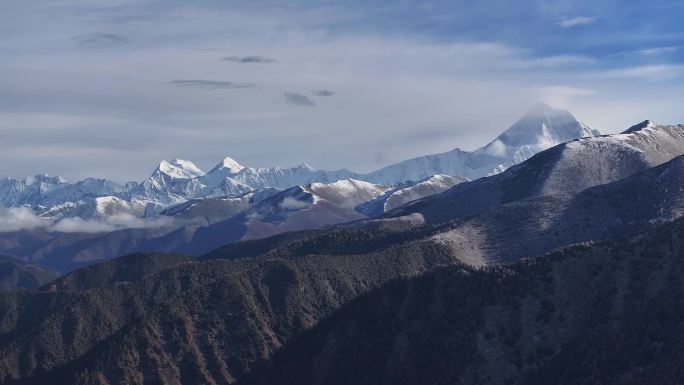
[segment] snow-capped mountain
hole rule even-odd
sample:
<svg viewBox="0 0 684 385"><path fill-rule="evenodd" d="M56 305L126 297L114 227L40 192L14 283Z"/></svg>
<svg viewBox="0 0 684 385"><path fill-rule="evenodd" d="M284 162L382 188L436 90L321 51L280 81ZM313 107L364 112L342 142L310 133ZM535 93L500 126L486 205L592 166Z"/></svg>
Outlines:
<svg viewBox="0 0 684 385"><path fill-rule="evenodd" d="M306 164L288 168L277 167L271 168L256 168L244 167L231 158L227 157L210 171L199 178L200 182L211 189L227 184L248 186L252 189L271 188L284 189L298 185L305 185L318 182L329 183L357 175L347 170L326 171L314 169Z"/></svg>
<svg viewBox="0 0 684 385"><path fill-rule="evenodd" d="M27 205L35 208L40 211L60 204L113 194L120 189L119 185L109 180L89 178L75 183L69 183L62 178L43 174L20 179L14 178L5 178L0 181L0 203L7 207L15 207Z"/></svg>
<svg viewBox="0 0 684 385"><path fill-rule="evenodd" d="M585 206L591 202L627 214L641 207L605 205L601 193L576 203L573 198L579 191L631 177L684 153L684 125L674 126L660 125L647 121L618 134L576 139L544 151L502 173L472 181L449 176L437 175L422 181L390 186L349 179L334 182L295 186L284 190L260 189L239 196L195 198L170 206L154 219L161 226L150 226L140 223L135 227L122 227L117 222L108 221L116 230L64 233L44 226L35 230L0 234L0 252L13 253L64 271L95 261L137 251L150 250L201 254L219 246L246 239L254 239L295 230L313 229L348 222L351 227L376 226L383 229L398 229L433 223L464 221L470 223L444 242L461 244L465 241L474 261L485 258L493 239L511 241L519 231L547 229L558 225L557 218L577 210L592 213ZM100 197L72 212L85 216L115 215L128 201ZM602 225L623 229L632 225L619 222L627 216L599 216L602 222L593 223L582 233L601 232ZM655 208L648 220L666 215L681 216L681 203L667 201L672 213ZM551 216L533 215L527 209L533 201L546 212L555 213ZM663 192L682 193L676 187L661 183ZM553 243L566 238L553 236L538 244ZM570 226L585 226L585 219L570 221ZM489 230L485 235L479 222L485 219ZM526 252L525 244L515 240L519 252ZM567 233L575 234L576 230L569 228ZM528 224L519 229L521 221ZM682 180L673 173L675 181Z"/></svg>
<svg viewBox="0 0 684 385"><path fill-rule="evenodd" d="M469 179L474 179L498 173L514 165L522 162L539 152L564 142L577 138L600 135L599 131L591 129L577 119L568 111L555 109L545 104L538 104L531 109L517 122L493 141L471 153L457 148L448 152L418 157L388 166L364 176L363 179L377 183L391 184L404 181L418 181L440 174L465 177Z"/></svg>
<svg viewBox="0 0 684 385"><path fill-rule="evenodd" d="M369 216L375 216L390 211L407 203L424 197L440 193L460 183L468 181L466 178L443 175L436 175L418 182L407 182L390 189L374 199L369 200L359 205L356 209L364 213Z"/></svg>
<svg viewBox="0 0 684 385"><path fill-rule="evenodd" d="M628 129L622 133L577 139L562 144L537 154L528 160L501 173L488 177L457 185L441 194L434 195L404 206L392 215L409 215L418 213L429 222L439 222L472 216L506 203L535 197L560 195L581 191L594 186L615 182L671 160L684 154L684 125L663 125L645 121Z"/></svg>
<svg viewBox="0 0 684 385"><path fill-rule="evenodd" d="M160 162L147 179L122 185L103 179L90 178L71 184L61 178L44 175L21 179L6 178L0 181L0 204L9 207L28 206L38 215L56 220L66 217L79 217L88 219L105 215L109 212L126 213L140 217L152 217L171 207L208 198L240 197L253 191L274 189L286 190L294 186L310 186L314 189L323 189L322 185L352 179L389 187L375 203L377 207L365 206L366 213L382 213L389 207L396 207L430 191L437 191L461 181L498 173L527 159L538 152L568 140L598 134L566 112L541 104L531 110L521 119L492 142L472 153L456 149L446 153L425 156L408 160L368 174L358 174L345 169L329 171L315 169L305 164L294 167L253 168L244 166L228 156L206 173L190 161L179 159ZM366 203L349 198L355 205ZM444 175L436 179L430 179L436 175Z"/></svg>

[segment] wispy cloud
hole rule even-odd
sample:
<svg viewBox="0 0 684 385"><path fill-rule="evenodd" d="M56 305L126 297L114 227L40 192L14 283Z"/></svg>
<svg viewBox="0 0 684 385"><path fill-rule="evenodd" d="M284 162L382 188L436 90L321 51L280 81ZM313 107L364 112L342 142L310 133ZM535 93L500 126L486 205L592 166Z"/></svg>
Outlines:
<svg viewBox="0 0 684 385"><path fill-rule="evenodd" d="M117 34L107 33L89 33L72 37L72 39L80 45L84 47L91 48L106 48L124 45L130 41L123 36Z"/></svg>
<svg viewBox="0 0 684 385"><path fill-rule="evenodd" d="M322 90L316 90L312 91L312 93L314 96L323 97L331 96L335 94L335 92L330 90L320 89Z"/></svg>
<svg viewBox="0 0 684 385"><path fill-rule="evenodd" d="M122 182L147 177L148 169L140 166L179 154L208 165L228 151L254 166L286 165L308 160L318 168L344 167L369 172L378 147L386 148L393 161L460 146L470 150L493 138L534 101L541 99L566 105L591 125L619 128L648 115L660 120L683 121L682 109L676 103L684 88L684 76L647 84L644 80L677 75L676 67L630 68L647 64L676 65L682 54L665 47L680 45L682 8L663 13L661 2L615 1L597 6L590 0L557 3L520 2L509 8L501 1L467 2L438 2L441 6L427 7L424 2L289 2L287 7L269 8L242 1L171 2L158 0L99 2L76 0L14 1L0 12L1 40L0 132L6 133L0 146L0 175L17 176L45 171L75 179L87 176L110 177ZM417 145L403 138L426 129L450 129L453 138L433 138ZM597 89L595 94L563 88L538 89L553 86ZM321 143L314 147L299 138L314 137ZM321 88L335 91L335 96L316 95ZM282 96L285 91L303 94L308 98ZM12 122L4 117L8 112L22 117Z"/></svg>
<svg viewBox="0 0 684 385"><path fill-rule="evenodd" d="M311 99L304 95L295 93L287 92L285 92L284 95L286 101L290 104L301 106L314 106L316 105Z"/></svg>
<svg viewBox="0 0 684 385"><path fill-rule="evenodd" d="M638 53L645 56L657 56L676 52L681 48L678 46L667 46L665 47L657 47L642 49L637 51L637 54Z"/></svg>
<svg viewBox="0 0 684 385"><path fill-rule="evenodd" d="M251 88L257 86L253 83L237 82L226 81L206 80L191 79L189 80L172 80L167 83L183 87L191 87L209 89L234 89Z"/></svg>
<svg viewBox="0 0 684 385"><path fill-rule="evenodd" d="M684 65L668 64L658 64L654 65L646 65L608 70L597 73L593 75L594 77L611 78L639 78L655 80L662 79L668 79L684 75Z"/></svg>
<svg viewBox="0 0 684 385"><path fill-rule="evenodd" d="M244 64L259 63L273 63L277 61L275 59L258 55L252 55L250 56L231 56L225 57L221 60L227 61Z"/></svg>
<svg viewBox="0 0 684 385"><path fill-rule="evenodd" d="M563 19L558 22L558 26L562 28L571 28L583 25L593 24L596 20L596 17L578 16L577 17L567 18Z"/></svg>
<svg viewBox="0 0 684 385"><path fill-rule="evenodd" d="M539 99L554 106L554 107L567 108L571 105L572 100L579 97L591 96L596 94L596 90L569 86L557 85L559 86L549 86L539 87L535 90L539 93Z"/></svg>
<svg viewBox="0 0 684 385"><path fill-rule="evenodd" d="M512 58L501 65L516 68L551 68L566 67L585 66L594 64L598 61L591 57L579 55L558 55L554 56L531 58L526 57L516 58Z"/></svg>

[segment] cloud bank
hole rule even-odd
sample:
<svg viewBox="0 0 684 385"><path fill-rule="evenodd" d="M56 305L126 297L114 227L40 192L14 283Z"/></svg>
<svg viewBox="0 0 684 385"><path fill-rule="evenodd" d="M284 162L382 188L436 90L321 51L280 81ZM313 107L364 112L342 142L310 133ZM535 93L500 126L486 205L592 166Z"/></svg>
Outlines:
<svg viewBox="0 0 684 385"><path fill-rule="evenodd" d="M175 227L179 227L183 224L176 221L172 218L163 216L151 218L140 218L130 214L124 213L103 217L104 218L86 220L78 217L66 218L56 221L36 216L32 210L26 207L12 208L0 207L0 232L13 232L23 230L33 230L42 229L53 232L72 233L94 233L109 232L117 230L167 227L171 228Z"/></svg>
<svg viewBox="0 0 684 385"><path fill-rule="evenodd" d="M17 208L12 208L0 207L0 232L12 232L22 230L32 230L38 228L45 228L49 226L51 222L36 216L31 209L23 207Z"/></svg>

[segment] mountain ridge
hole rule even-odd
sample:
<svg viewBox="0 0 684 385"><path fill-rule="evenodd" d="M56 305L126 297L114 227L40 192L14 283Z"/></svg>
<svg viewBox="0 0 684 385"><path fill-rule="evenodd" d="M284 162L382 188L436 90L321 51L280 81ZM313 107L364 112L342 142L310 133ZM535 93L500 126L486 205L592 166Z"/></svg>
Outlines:
<svg viewBox="0 0 684 385"><path fill-rule="evenodd" d="M255 202L250 195L226 199L209 199L200 204L196 201L172 213L180 218L196 218L202 220L177 229L147 228L115 231L109 234L91 235L68 234L61 236L36 234L29 237L16 238L13 234L0 234L0 241L6 236L8 246L1 251L29 257L33 262L41 261L61 271L67 271L102 258L109 258L136 251L157 251L189 253L195 255L226 244L246 239L255 239L287 231L317 228L353 221L349 226L379 226L399 228L452 221L479 215L502 205L500 213L515 212L516 204L509 207L502 206L519 200L550 195L534 204L560 216L559 208L569 207L570 199L580 190L626 178L684 153L684 126L659 126L644 131L574 140L544 151L502 173L472 181L450 179L453 186L439 182L434 176L436 191L429 187L418 195L406 194L411 199L420 198L387 212L391 196L418 189L419 183L395 191L388 187L375 190L378 196L354 208L324 200L317 201L305 186L290 190L265 192ZM480 236L468 235L473 247L471 255L473 263L482 263L481 253L490 242ZM381 214L380 220L374 221L367 217ZM227 219L221 217L222 213L235 216ZM519 215L533 215L528 210ZM475 231L465 227L461 231ZM430 195L421 199L420 194ZM457 232L457 236L467 236Z"/></svg>
<svg viewBox="0 0 684 385"><path fill-rule="evenodd" d="M449 152L416 158L366 174L360 174L344 169L327 171L314 169L305 164L293 167L250 168L227 156L208 172L204 172L190 161L179 159L161 162L148 178L140 182L131 182L121 185L110 181L91 178L71 184L58 177L38 176L21 180L10 178L0 179L0 203L7 207L29 206L39 215L58 220L66 216L79 205L92 204L91 199L109 196L127 201L119 209L137 217L154 217L166 208L192 199L242 195L251 191L268 188L285 189L298 185L308 185L312 183L330 183L349 178L385 185L397 185L408 181L417 182L440 174L471 179L502 171L511 166L525 160L535 153L566 140L598 133L591 130L566 111L554 109L547 105L541 104L532 108L516 123L490 143L471 153L456 149Z"/></svg>

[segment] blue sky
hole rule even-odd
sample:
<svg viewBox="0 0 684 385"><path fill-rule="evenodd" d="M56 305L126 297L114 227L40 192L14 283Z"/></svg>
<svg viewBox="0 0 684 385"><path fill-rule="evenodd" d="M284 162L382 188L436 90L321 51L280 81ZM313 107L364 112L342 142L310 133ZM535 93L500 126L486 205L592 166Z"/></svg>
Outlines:
<svg viewBox="0 0 684 385"><path fill-rule="evenodd" d="M79 0L28 1L6 0L0 6L0 74L0 175L15 176L45 172L76 179L86 176L109 177L119 181L144 178L160 159L186 158L207 169L227 154L248 166L288 166L307 163L317 168L346 168L365 172L409 157L457 148L474 149L498 135L538 100L570 110L591 127L614 133L646 118L667 123L684 123L684 25L684 1L346 1L241 1L111 0L106 2Z"/></svg>

